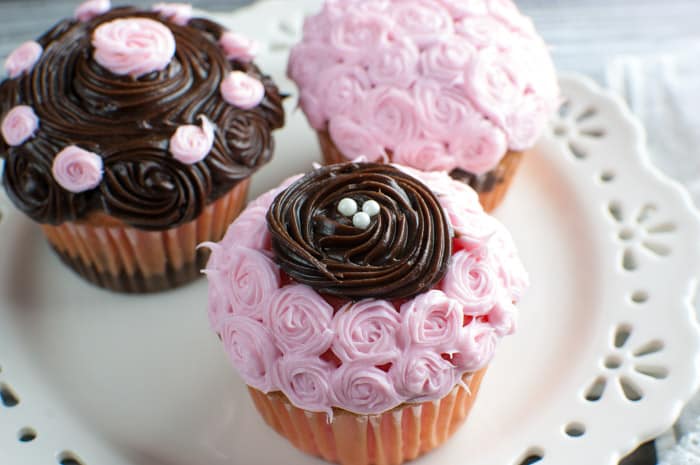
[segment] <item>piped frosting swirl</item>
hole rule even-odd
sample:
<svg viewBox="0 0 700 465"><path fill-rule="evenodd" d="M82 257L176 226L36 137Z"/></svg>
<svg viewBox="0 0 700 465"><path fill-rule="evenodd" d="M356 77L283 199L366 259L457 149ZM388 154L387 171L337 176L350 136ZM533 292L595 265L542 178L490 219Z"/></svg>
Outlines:
<svg viewBox="0 0 700 465"><path fill-rule="evenodd" d="M227 31L221 25L205 19L193 18L184 27L164 18L160 13L124 7L81 21L74 19L63 20L36 41L44 51L31 70L0 83L0 121L17 105L31 106L41 123L39 130L22 145L12 146L0 138L0 156L6 160L3 181L9 196L18 208L39 223L54 224L85 219L94 213L104 213L140 229L157 230L177 226L196 219L204 209L271 159L274 143L270 133L284 124L282 97L271 79L246 60L228 59L219 41ZM170 31L175 41L175 54L164 69L137 76L115 74L98 62L93 45L94 33L103 25L123 19L146 20ZM93 189L82 192L67 191L52 175L53 160L65 148L74 145L99 155L104 163L104 180ZM183 163L173 155L170 144L179 127L200 126L202 115L210 121L215 134L211 150L201 161ZM264 86L264 96L257 106L246 109L229 104L221 93L220 84L232 72L242 72Z"/></svg>
<svg viewBox="0 0 700 465"><path fill-rule="evenodd" d="M436 196L423 183L390 165L353 163L322 168L299 180L276 199L269 210L268 219L275 258L282 269L296 281L307 285L322 293L358 300L368 298L400 299L412 297L428 290L444 277L451 254L452 230ZM339 212L338 205L345 199L352 199L361 204L373 201L379 205L379 213L371 217L369 228L358 227L357 222Z"/></svg>

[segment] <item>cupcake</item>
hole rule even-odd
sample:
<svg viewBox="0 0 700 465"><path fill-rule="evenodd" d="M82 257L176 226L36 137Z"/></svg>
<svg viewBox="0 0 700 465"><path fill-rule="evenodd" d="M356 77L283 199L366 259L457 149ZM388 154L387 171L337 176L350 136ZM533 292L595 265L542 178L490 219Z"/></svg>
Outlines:
<svg viewBox="0 0 700 465"><path fill-rule="evenodd" d="M558 102L558 86L554 68L546 47L528 18L522 16L510 0L366 0L348 1L326 0L320 13L306 19L302 41L292 49L287 73L299 88L299 104L317 133L325 162L329 164L355 160L388 161L427 171L446 171L476 190L485 209L490 212L499 205L509 187L524 152L534 146Z"/></svg>
<svg viewBox="0 0 700 465"><path fill-rule="evenodd" d="M441 172L426 173L392 164L347 163L323 167L305 176L292 179L253 202L231 226L222 242L208 245L213 252L205 272L209 281L209 320L235 368L249 388L254 403L267 424L304 452L346 465L399 463L416 458L445 442L467 417L499 340L514 331L518 312L515 306L528 286L528 276L519 260L511 237L502 225L484 212L473 189Z"/></svg>
<svg viewBox="0 0 700 465"><path fill-rule="evenodd" d="M284 125L282 99L276 85L251 62L256 44L208 20L191 17L191 8L181 4L158 4L151 12L129 7L111 9L108 1L93 0L80 5L74 19L63 20L35 41L27 42L14 51L4 64L9 77L0 84L0 157L5 158L3 185L17 208L40 225L52 248L66 264L90 282L115 291L134 293L158 291L178 286L197 278L208 257L208 252L195 250L198 242L220 240L228 226L244 207L251 175L271 159L274 147L271 131Z"/></svg>

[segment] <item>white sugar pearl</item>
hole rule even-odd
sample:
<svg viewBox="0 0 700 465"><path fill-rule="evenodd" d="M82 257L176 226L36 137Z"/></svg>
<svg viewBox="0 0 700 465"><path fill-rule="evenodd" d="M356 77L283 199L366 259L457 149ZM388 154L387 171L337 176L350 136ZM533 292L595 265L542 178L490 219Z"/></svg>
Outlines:
<svg viewBox="0 0 700 465"><path fill-rule="evenodd" d="M363 229L363 230L368 229L371 223L371 217L367 213L363 212L358 212L353 217L353 224L356 228Z"/></svg>
<svg viewBox="0 0 700 465"><path fill-rule="evenodd" d="M380 212L380 207L379 203L373 200L365 201L362 207L362 211L367 214L371 217L378 215Z"/></svg>
<svg viewBox="0 0 700 465"><path fill-rule="evenodd" d="M350 198L344 198L339 202L338 207L338 212L343 215L347 217L352 217L358 210L358 206L356 201Z"/></svg>

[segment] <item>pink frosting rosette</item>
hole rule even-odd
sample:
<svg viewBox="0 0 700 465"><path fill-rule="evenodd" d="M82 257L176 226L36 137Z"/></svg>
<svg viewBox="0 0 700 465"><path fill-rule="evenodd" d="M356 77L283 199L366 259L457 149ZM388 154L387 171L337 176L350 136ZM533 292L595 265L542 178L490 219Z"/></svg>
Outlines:
<svg viewBox="0 0 700 465"><path fill-rule="evenodd" d="M320 356L330 347L334 334L330 328L333 317L333 308L312 289L307 286L298 284L284 287L276 291L269 299L263 313L263 322L271 331L279 347L287 354Z"/></svg>
<svg viewBox="0 0 700 465"><path fill-rule="evenodd" d="M235 366L240 367L238 371L247 384L263 392L269 392L273 390L272 369L280 354L268 329L256 320L243 316L234 315L223 321L220 335L226 351L230 359Z"/></svg>
<svg viewBox="0 0 700 465"><path fill-rule="evenodd" d="M213 147L215 127L207 117L203 116L199 116L202 126L188 125L180 126L170 140L170 145L169 149L174 158L185 164L194 164L203 160L211 151Z"/></svg>
<svg viewBox="0 0 700 465"><path fill-rule="evenodd" d="M349 117L341 116L337 116L330 121L329 128L329 132L338 147L348 157L353 160L361 157L365 157L367 161L376 161L381 159L385 154L383 147L364 129L364 127Z"/></svg>
<svg viewBox="0 0 700 465"><path fill-rule="evenodd" d="M388 43L391 30L392 24L387 18L380 14L371 12L362 12L355 10L351 10L345 16L343 20L337 24L337 27L331 29L330 34L330 42L334 48L342 52L345 57L347 62L358 62L360 57L368 50Z"/></svg>
<svg viewBox="0 0 700 465"><path fill-rule="evenodd" d="M457 167L457 158L449 152L443 143L427 141L422 139L402 141L396 148L393 154L393 159L396 163L414 166L423 166L426 170L435 171L450 171Z"/></svg>
<svg viewBox="0 0 700 465"><path fill-rule="evenodd" d="M263 315L263 306L267 300L279 287L280 282L279 269L270 258L261 251L235 245L225 250L225 257L215 269L210 268L207 272L208 279L216 281L218 289L223 289L235 315L241 315L261 320Z"/></svg>
<svg viewBox="0 0 700 465"><path fill-rule="evenodd" d="M382 46L374 55L369 57L369 62L367 71L371 84L380 85L393 85L400 87L408 88L415 83L418 78L418 63L420 55L419 48L411 41L406 39L401 41L393 41L388 44ZM330 108L329 112L334 113Z"/></svg>
<svg viewBox="0 0 700 465"><path fill-rule="evenodd" d="M14 79L31 70L38 61L43 53L43 49L41 45L34 41L29 41L24 43L14 50L7 58L4 64L4 66L9 78Z"/></svg>
<svg viewBox="0 0 700 465"><path fill-rule="evenodd" d="M418 348L403 353L398 362L390 371L398 392L405 397L411 399L411 403L418 403L435 399L440 399L449 393L459 381L459 377L454 366L433 350Z"/></svg>
<svg viewBox="0 0 700 465"><path fill-rule="evenodd" d="M17 146L21 145L34 136L39 127L39 118L30 106L20 105L11 109L3 119L1 127L1 133L6 143L10 146Z"/></svg>
<svg viewBox="0 0 700 465"><path fill-rule="evenodd" d="M453 253L443 279L431 290L401 301L390 301L376 298L353 301L325 297L310 287L296 282L277 268L266 227L266 214L275 197L300 177L293 177L255 200L232 225L221 243L207 245L213 250L206 272L209 282L209 316L212 327L222 338L234 366L249 385L265 392L280 391L297 407L310 411L332 413L333 407L368 415L380 414L403 404L439 400L460 383L463 376L484 368L492 360L498 341L515 331L518 317L515 305L528 285L528 279L510 235L499 222L483 212L475 192L466 185L454 180L445 172L425 172L397 165L401 170L426 184L436 195L455 234Z"/></svg>
<svg viewBox="0 0 700 465"><path fill-rule="evenodd" d="M470 252L461 251L454 255L450 268L445 276L443 286L445 294L461 302L463 306L464 313L470 315L482 315L490 310L496 302L498 287L497 275L489 262L483 259L478 250Z"/></svg>
<svg viewBox="0 0 700 465"><path fill-rule="evenodd" d="M249 206L228 229L222 242L232 244L253 249L266 250L270 249L270 234L267 225L266 216L269 204L265 206L257 205Z"/></svg>
<svg viewBox="0 0 700 465"><path fill-rule="evenodd" d="M190 4L182 3L159 3L153 6L153 11L157 12L164 18L180 26L184 26L191 20L193 8Z"/></svg>
<svg viewBox="0 0 700 465"><path fill-rule="evenodd" d="M490 217L488 219L478 220L483 217L483 210L470 202L470 197L462 194L458 194L451 196L440 196L440 202L449 218L451 224L457 235L455 241L464 249L468 251L481 248L498 232L498 222L494 219Z"/></svg>
<svg viewBox="0 0 700 465"><path fill-rule="evenodd" d="M401 329L401 336L404 346L426 347L442 353L451 354L457 351L464 320L464 314L460 301L452 299L439 290L434 290L418 296L401 307L402 324Z"/></svg>
<svg viewBox="0 0 700 465"><path fill-rule="evenodd" d="M251 62L256 56L260 48L260 44L258 42L238 33L228 31L223 33L218 42L229 60L238 60L244 62Z"/></svg>
<svg viewBox="0 0 700 465"><path fill-rule="evenodd" d="M128 75L134 78L138 78L153 72L164 70L170 63L174 56L176 49L175 39L170 29L160 22L146 18L124 18L101 24L93 33L92 43L94 48L94 58L96 62L116 75Z"/></svg>
<svg viewBox="0 0 700 465"><path fill-rule="evenodd" d="M465 69L476 53L476 49L469 41L462 37L456 36L452 36L434 44L422 53L420 63L422 74L427 78L450 85L458 85L463 83Z"/></svg>
<svg viewBox="0 0 700 465"><path fill-rule="evenodd" d="M333 352L344 362L362 361L370 364L379 365L393 362L399 355L397 339L401 325L399 315L394 306L385 301L371 300L364 300L344 307L337 313L333 321L333 331L335 335L333 342Z"/></svg>
<svg viewBox="0 0 700 465"><path fill-rule="evenodd" d="M456 367L465 372L470 373L477 371L487 366L493 358L498 343L500 339L496 330L490 325L475 320L463 329L460 345L460 350L451 358L452 362Z"/></svg>
<svg viewBox="0 0 700 465"><path fill-rule="evenodd" d="M471 62L466 71L465 85L470 99L489 119L502 128L506 125L508 116L514 112L524 97L527 88L526 84L522 79L517 65L520 59L509 55L494 46L479 51L475 59Z"/></svg>
<svg viewBox="0 0 700 465"><path fill-rule="evenodd" d="M502 131L487 120L478 120L467 128L465 128L465 132L457 136L450 145L451 150L458 155L458 165L467 171L479 175L486 173L497 163L508 148L506 136Z"/></svg>
<svg viewBox="0 0 700 465"><path fill-rule="evenodd" d="M487 314L489 323L494 330L497 336L502 337L514 334L517 328L518 318L518 310L509 298L501 298L491 311Z"/></svg>
<svg viewBox="0 0 700 465"><path fill-rule="evenodd" d="M443 6L437 2L432 0L404 0L395 3L391 9L390 13L401 33L405 34L416 42L416 44L422 47L431 46L443 38L452 34L454 26L453 19Z"/></svg>
<svg viewBox="0 0 700 465"><path fill-rule="evenodd" d="M367 366L363 363L345 363L333 373L331 380L335 399L340 405L353 406L356 412L369 415L382 413L398 405L401 401L401 396L397 393L393 382L387 373L377 368Z"/></svg>
<svg viewBox="0 0 700 465"><path fill-rule="evenodd" d="M345 115L349 113L349 109L359 104L367 99L367 93L371 88L371 82L367 73L363 67L358 65L351 65L339 64L320 71L319 84L319 88L323 89L320 95L326 109L327 115Z"/></svg>
<svg viewBox="0 0 700 465"><path fill-rule="evenodd" d="M419 121L414 109L414 102L408 91L390 87L378 87L367 94L365 116L364 120L371 123L371 135L385 147L394 148L404 140L416 138L419 133Z"/></svg>
<svg viewBox="0 0 700 465"><path fill-rule="evenodd" d="M251 109L258 106L263 100L265 93L265 89L262 83L258 80L241 71L232 71L222 82L220 88L223 98L230 104L242 109Z"/></svg>
<svg viewBox="0 0 700 465"><path fill-rule="evenodd" d="M310 357L287 355L278 360L273 369L273 373L276 385L283 390L291 402L300 408L312 411L317 410L319 405L328 406L325 411L331 420L333 416L332 405L332 389L330 383L332 371L330 364L315 357Z"/></svg>
<svg viewBox="0 0 700 465"><path fill-rule="evenodd" d="M421 127L424 133L430 135L431 139L444 140L450 143L464 131L469 131L472 124L476 121L480 121L478 114L468 99L459 93L452 90L444 90L437 82L425 80L415 85L413 89L413 95L416 103L415 110L420 120Z"/></svg>
<svg viewBox="0 0 700 465"><path fill-rule="evenodd" d="M67 190L73 193L81 193L95 188L101 183L103 175L103 161L100 156L76 146L69 146L57 154L53 162L52 169L53 176L57 183Z"/></svg>
<svg viewBox="0 0 700 465"><path fill-rule="evenodd" d="M87 0L77 7L74 14L75 18L82 22L86 22L106 13L111 9L111 4L110 0Z"/></svg>
<svg viewBox="0 0 700 465"><path fill-rule="evenodd" d="M287 73L299 88L299 104L314 129L329 132L331 140L345 157L352 160L362 155L357 148L366 148L370 161L385 158L421 169L460 169L479 175L493 170L509 151L523 151L532 147L545 129L549 117L559 103L556 74L547 47L535 31L530 20L520 14L511 0L355 0L347 2L326 0L320 12L305 19L302 41L291 50ZM399 143L408 141L417 148L446 146L453 160L438 154L439 161L426 164L427 154L412 155L403 150L399 159L396 154ZM342 125L334 122L340 116L348 118Z"/></svg>

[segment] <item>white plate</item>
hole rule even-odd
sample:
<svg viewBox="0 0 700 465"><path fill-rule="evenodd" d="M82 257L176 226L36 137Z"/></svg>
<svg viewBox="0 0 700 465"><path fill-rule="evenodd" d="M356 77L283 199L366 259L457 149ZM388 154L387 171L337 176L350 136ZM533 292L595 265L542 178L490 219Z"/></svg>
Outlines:
<svg viewBox="0 0 700 465"><path fill-rule="evenodd" d="M569 103L535 153L528 157L499 216L512 229L535 284L523 304L521 331L501 345L470 420L447 445L416 463L427 465L518 465L529 457L543 457L539 464L612 465L627 451L668 429L698 384L699 340L692 306L700 260L700 223L685 192L653 169L645 157L643 131L618 101L582 79L569 77L561 81ZM323 463L299 453L263 424L206 323L206 285L203 281L171 293L145 297L117 296L90 286L65 269L45 244L37 227L13 209L4 196L0 198L0 353L0 387L6 402L14 395L20 403L9 408L0 401L0 463L15 465L60 464L105 465L294 465ZM294 89L283 76L286 46L296 41L304 9L312 8L319 0L263 2L236 15L217 18L264 41L269 47L261 62L289 92ZM318 155L316 143L301 114L296 111L279 137L278 158L255 178L255 192L270 188L292 173L308 169ZM33 432L37 438L25 443L17 438Z"/></svg>

